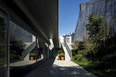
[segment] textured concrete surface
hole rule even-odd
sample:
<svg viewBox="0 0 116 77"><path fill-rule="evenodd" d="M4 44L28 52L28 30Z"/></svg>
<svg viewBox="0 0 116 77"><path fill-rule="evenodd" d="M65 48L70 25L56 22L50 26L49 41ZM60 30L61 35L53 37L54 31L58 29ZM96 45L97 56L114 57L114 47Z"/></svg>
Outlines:
<svg viewBox="0 0 116 77"><path fill-rule="evenodd" d="M84 69L75 63L71 61L61 61L55 60L53 64L53 60L52 59L48 61L44 64L38 67L37 69L30 73L26 76L24 77L98 77L89 72Z"/></svg>
<svg viewBox="0 0 116 77"><path fill-rule="evenodd" d="M99 15L102 14L105 18L105 20L107 24L104 24L110 26L111 31L109 31L115 34L116 32L116 25L115 27L116 21L116 0L91 0L91 1L83 3L82 6L81 11L80 9L79 17L77 23L76 30L75 28L74 40L73 38L74 42L76 40L82 41L83 40L83 36L86 35L87 32L85 26L88 22L87 17L88 16L92 13Z"/></svg>

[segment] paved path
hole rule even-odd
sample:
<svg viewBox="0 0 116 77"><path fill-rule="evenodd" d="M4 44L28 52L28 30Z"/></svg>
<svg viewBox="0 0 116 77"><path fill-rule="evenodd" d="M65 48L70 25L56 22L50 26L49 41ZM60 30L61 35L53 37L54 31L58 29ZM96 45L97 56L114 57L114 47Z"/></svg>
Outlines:
<svg viewBox="0 0 116 77"><path fill-rule="evenodd" d="M24 61L13 62L15 63L10 63L10 66L16 66L14 67L19 66L23 66L30 65L36 62L36 60L22 60ZM38 61L42 59L38 59L37 61Z"/></svg>
<svg viewBox="0 0 116 77"><path fill-rule="evenodd" d="M24 77L98 77L89 72L84 69L75 63L71 61L63 61L55 60L53 65L52 66L53 60L49 60L49 61L42 65L37 68L37 69L30 73L26 76Z"/></svg>
<svg viewBox="0 0 116 77"><path fill-rule="evenodd" d="M31 60L26 61L28 60L24 60L22 61L11 63L10 62L10 66L21 66L28 65L32 64L36 62L36 60L31 61Z"/></svg>
<svg viewBox="0 0 116 77"><path fill-rule="evenodd" d="M54 64L53 65L52 69L49 74L49 77L98 77L96 76L91 73L87 71L86 70L75 63L71 61L61 61L55 60Z"/></svg>

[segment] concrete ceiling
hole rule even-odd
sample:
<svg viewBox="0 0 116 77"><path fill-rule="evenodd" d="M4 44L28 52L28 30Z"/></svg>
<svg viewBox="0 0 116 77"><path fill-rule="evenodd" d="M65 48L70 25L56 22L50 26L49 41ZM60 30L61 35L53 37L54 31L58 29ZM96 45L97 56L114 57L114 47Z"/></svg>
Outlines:
<svg viewBox="0 0 116 77"><path fill-rule="evenodd" d="M58 0L14 0L14 1L16 4L23 12L32 23L33 25L32 27L38 31L46 40L53 39L54 42L57 43L57 44L54 45L58 45L58 5Z"/></svg>

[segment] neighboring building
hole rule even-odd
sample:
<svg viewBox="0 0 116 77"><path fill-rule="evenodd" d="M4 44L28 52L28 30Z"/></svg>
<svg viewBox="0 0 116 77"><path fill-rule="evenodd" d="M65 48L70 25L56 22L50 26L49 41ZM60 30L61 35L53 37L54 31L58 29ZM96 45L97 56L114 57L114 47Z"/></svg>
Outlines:
<svg viewBox="0 0 116 77"><path fill-rule="evenodd" d="M73 39L74 33L69 33L71 34L67 34L62 37L64 37L66 42L68 43L72 43Z"/></svg>
<svg viewBox="0 0 116 77"><path fill-rule="evenodd" d="M69 33L71 34L67 34L59 37L60 42L62 43L66 42L68 46L70 49L71 50L72 49L71 45L73 41L74 33Z"/></svg>

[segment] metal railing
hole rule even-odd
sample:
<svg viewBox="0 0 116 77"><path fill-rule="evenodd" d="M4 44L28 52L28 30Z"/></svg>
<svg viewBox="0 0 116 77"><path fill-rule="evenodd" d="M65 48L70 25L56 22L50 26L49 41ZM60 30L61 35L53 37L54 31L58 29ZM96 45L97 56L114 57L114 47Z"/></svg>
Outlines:
<svg viewBox="0 0 116 77"><path fill-rule="evenodd" d="M22 58L24 59L28 54L29 53L31 52L36 45L36 42L33 42L29 47L22 52Z"/></svg>

